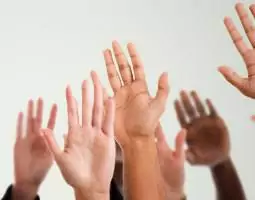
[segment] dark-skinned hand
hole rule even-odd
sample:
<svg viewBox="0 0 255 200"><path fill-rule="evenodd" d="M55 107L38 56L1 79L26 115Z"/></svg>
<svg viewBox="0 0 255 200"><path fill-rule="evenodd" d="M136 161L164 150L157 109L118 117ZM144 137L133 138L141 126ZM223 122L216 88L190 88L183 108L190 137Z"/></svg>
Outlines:
<svg viewBox="0 0 255 200"><path fill-rule="evenodd" d="M229 136L227 128L223 120L217 113L211 101L207 98L206 102L209 112L207 113L203 104L195 91L192 91L189 96L187 92L183 91L180 94L180 100L175 100L175 108L178 120L179 120L181 127L186 129L187 131L186 141L188 146L188 149L186 153L186 157L188 162L193 165L206 165L211 167L224 161L229 158L230 145ZM192 104L191 99L193 100L194 104Z"/></svg>

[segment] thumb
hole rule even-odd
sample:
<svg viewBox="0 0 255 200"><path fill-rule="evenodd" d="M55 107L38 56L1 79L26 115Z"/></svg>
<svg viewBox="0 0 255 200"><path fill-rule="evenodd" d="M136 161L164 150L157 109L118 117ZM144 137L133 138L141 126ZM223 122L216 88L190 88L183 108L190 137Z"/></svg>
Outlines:
<svg viewBox="0 0 255 200"><path fill-rule="evenodd" d="M184 158L185 156L185 152L184 147L186 139L186 132L188 132L184 129L182 129L178 134L176 137L175 141L176 155L177 157Z"/></svg>
<svg viewBox="0 0 255 200"><path fill-rule="evenodd" d="M158 89L156 95L156 96L152 101L152 107L153 107L162 111L163 112L165 107L169 92L168 75L165 71L160 77L158 83Z"/></svg>
<svg viewBox="0 0 255 200"><path fill-rule="evenodd" d="M46 142L47 145L50 151L51 151L55 158L56 158L61 154L61 150L58 145L54 136L52 130L48 129L41 129L41 133Z"/></svg>
<svg viewBox="0 0 255 200"><path fill-rule="evenodd" d="M192 165L194 165L196 162L196 158L193 152L189 149L187 149L186 152L186 160Z"/></svg>
<svg viewBox="0 0 255 200"><path fill-rule="evenodd" d="M227 81L235 87L239 89L244 88L244 79L242 78L235 72L230 68L225 66L222 66L218 68L218 70L224 77Z"/></svg>

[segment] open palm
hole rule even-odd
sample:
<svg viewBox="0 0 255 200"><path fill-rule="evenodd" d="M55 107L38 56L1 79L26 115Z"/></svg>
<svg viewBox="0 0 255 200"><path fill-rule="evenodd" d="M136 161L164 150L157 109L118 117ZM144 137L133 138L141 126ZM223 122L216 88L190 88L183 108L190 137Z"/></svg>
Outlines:
<svg viewBox="0 0 255 200"><path fill-rule="evenodd" d="M108 100L106 104L106 111L104 116L103 88L95 72L92 72L92 79L94 83L94 105L90 105L89 100L88 81L84 81L82 89L82 123L80 126L79 119L78 110L75 98L72 95L70 87L68 87L66 92L68 119L68 124L69 130L65 140L65 146L64 151L61 150L53 137L52 130L44 130L43 133L65 180L70 185L76 190L84 191L83 192L87 198L90 194L101 193L109 194L110 183L113 175L115 160L115 150L114 129L115 107L112 100Z"/></svg>
<svg viewBox="0 0 255 200"><path fill-rule="evenodd" d="M119 142L122 143L128 142L130 136L144 136L150 134L154 134L157 126L160 115L163 113L168 93L168 87L167 76L165 73L160 76L157 94L155 98L150 98L142 64L133 44L128 44L128 51L132 61L133 71L117 42L113 42L113 49L118 66L120 77L114 64L112 54L110 50L105 50L104 55L105 61L107 68L108 77L112 88L114 92L114 97L116 104L116 110L115 133Z"/></svg>
<svg viewBox="0 0 255 200"><path fill-rule="evenodd" d="M242 78L235 72L228 67L224 66L220 67L219 70L224 77L229 82L235 87L242 93L248 97L255 98L255 28L254 24L250 18L249 19L248 13L244 7L243 3L236 3L236 10L249 41L252 47L250 48L244 41L239 31L238 31L231 18L227 17L224 20L225 25L237 49L241 55L245 63L248 75L248 77ZM255 5L252 5L250 8L251 13L255 18Z"/></svg>

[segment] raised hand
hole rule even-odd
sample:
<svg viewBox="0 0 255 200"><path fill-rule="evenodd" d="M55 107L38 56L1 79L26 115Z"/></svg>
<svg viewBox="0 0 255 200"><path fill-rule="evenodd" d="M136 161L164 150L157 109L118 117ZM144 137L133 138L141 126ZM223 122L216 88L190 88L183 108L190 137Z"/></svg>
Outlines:
<svg viewBox="0 0 255 200"><path fill-rule="evenodd" d="M75 98L72 95L70 87L67 87L66 94L67 105L68 123L69 130L66 138L64 152L60 149L55 140L51 130L46 130L42 131L45 138L52 152L66 182L73 187L77 195L82 196L82 199L100 199L103 195L107 199L109 196L110 183L113 175L115 160L115 150L114 130L115 108L114 102L110 98L107 102L106 111L104 115L103 89L95 72L90 73L94 84L94 105L91 105L89 98L89 89L88 82L84 81L82 85L82 122L80 126L79 119L78 110Z"/></svg>
<svg viewBox="0 0 255 200"><path fill-rule="evenodd" d="M157 128L156 132L158 155L160 166L161 174L166 196L166 199L174 199L178 200L182 199L185 195L183 190L185 178L184 164L185 160L185 152L184 147L186 134L186 130L184 129L180 131L176 137L175 142L175 150L171 149L168 145L166 140L162 129L160 125Z"/></svg>
<svg viewBox="0 0 255 200"><path fill-rule="evenodd" d="M148 135L153 137L160 117L164 110L169 90L168 82L166 73L163 73L160 78L158 84L158 91L155 98L150 98L145 77L143 66L139 56L136 51L134 45L130 43L127 46L128 51L131 58L132 68L129 64L118 43L115 40L112 45L114 54L117 62L118 67L116 69L113 59L112 53L109 49L104 52L105 64L106 62L108 77L109 81L114 92L114 97L116 104L116 109L115 132L118 141L122 146L127 143L133 138L143 138Z"/></svg>
<svg viewBox="0 0 255 200"><path fill-rule="evenodd" d="M255 28L254 24L250 18L249 19L248 13L244 7L243 3L236 3L236 10L241 22L245 32L251 45L248 46L244 41L239 31L238 31L231 18L227 17L224 20L225 25L237 49L241 55L245 63L248 74L248 77L243 78L241 77L229 67L223 66L219 68L220 73L224 76L227 81L235 87L242 93L248 97L255 98L255 41ZM250 11L255 18L255 5L250 5Z"/></svg>
<svg viewBox="0 0 255 200"><path fill-rule="evenodd" d="M209 111L208 115L204 106L195 91L192 91L190 94L194 102L195 106L192 105L189 95L184 91L180 92L181 101L175 100L175 106L176 114L181 126L187 130L187 134L186 141L188 146L187 157L188 162L193 165L202 165L213 166L228 159L229 155L230 145L229 136L227 128L223 120L217 113L215 109L210 100L207 99L206 102Z"/></svg>
<svg viewBox="0 0 255 200"><path fill-rule="evenodd" d="M47 173L52 165L53 160L50 152L44 140L40 135L40 129L42 125L43 109L43 100L39 99L37 102L37 107L36 116L34 116L34 101L30 100L28 103L27 120L26 130L24 135L23 122L23 113L19 113L17 124L17 133L16 142L14 148L14 157L15 179L14 192L13 196L19 195L27 198L24 199L33 199L36 195L40 185L44 179ZM56 105L53 105L50 114L47 127L51 129L54 129L56 118L57 109Z"/></svg>

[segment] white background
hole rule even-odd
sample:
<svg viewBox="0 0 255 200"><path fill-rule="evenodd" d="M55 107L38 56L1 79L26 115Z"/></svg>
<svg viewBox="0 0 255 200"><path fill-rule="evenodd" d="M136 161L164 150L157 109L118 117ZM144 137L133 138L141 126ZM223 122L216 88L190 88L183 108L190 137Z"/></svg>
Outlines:
<svg viewBox="0 0 255 200"><path fill-rule="evenodd" d="M75 95L80 98L80 82L89 77L89 72L92 68L99 73L103 83L110 89L107 81L102 54L102 50L111 46L111 41L115 39L121 42L124 47L127 42L131 41L136 44L144 62L148 82L152 92L156 91L158 77L161 72L168 71L171 84L171 93L163 120L164 128L169 140L169 144L173 145L173 139L179 127L172 104L181 89L196 89L203 98L210 97L229 127L232 143L232 156L235 163L249 199L255 199L254 180L255 159L253 153L255 149L255 125L250 120L250 115L255 113L255 103L241 95L236 90L226 83L217 71L217 67L223 63L231 66L240 73L245 74L244 64L233 45L223 25L223 19L225 15L233 16L234 21L241 27L234 9L235 0L114 0L103 1L95 0L78 0L74 1L60 0L47 0L41 1L15 0L13 1L0 1L0 89L1 93L0 114L1 129L0 152L1 163L0 178L0 193L4 193L6 188L13 180L13 164L12 151L15 134L16 115L21 110L26 111L27 100L31 98L43 97L45 101L45 124L48 117L50 105L55 102L59 107L56 130L59 141L66 130L65 85L71 84ZM213 184L208 168L191 167L187 164L186 192L189 200L215 199L215 193ZM43 199L73 199L72 190L66 184L61 177L58 169L54 166L41 187L40 194ZM250 3L253 1L244 1Z"/></svg>

